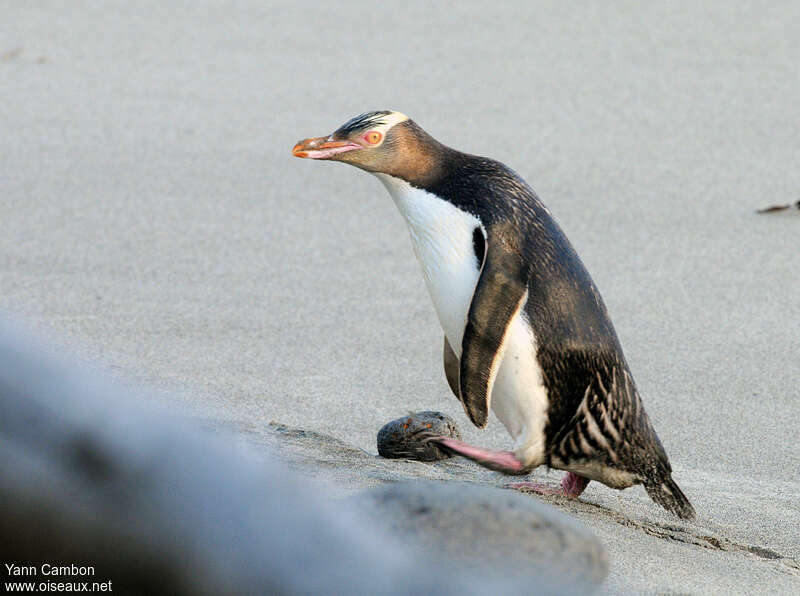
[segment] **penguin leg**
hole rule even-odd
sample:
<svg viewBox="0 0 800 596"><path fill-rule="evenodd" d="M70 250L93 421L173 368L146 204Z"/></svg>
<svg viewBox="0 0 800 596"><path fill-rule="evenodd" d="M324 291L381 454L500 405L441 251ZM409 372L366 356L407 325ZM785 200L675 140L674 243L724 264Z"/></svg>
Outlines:
<svg viewBox="0 0 800 596"><path fill-rule="evenodd" d="M516 458L513 452L507 451L495 451L473 446L453 438L441 436L432 435L424 437L424 441L436 442L443 450L469 459L484 467L507 474L518 475L527 473L524 464Z"/></svg>
<svg viewBox="0 0 800 596"><path fill-rule="evenodd" d="M507 488L533 492L538 494L564 496L571 498L576 498L583 492L590 481L589 479L570 472L568 472L561 481L561 485L557 488L552 486L541 483L527 482L517 482L506 485Z"/></svg>

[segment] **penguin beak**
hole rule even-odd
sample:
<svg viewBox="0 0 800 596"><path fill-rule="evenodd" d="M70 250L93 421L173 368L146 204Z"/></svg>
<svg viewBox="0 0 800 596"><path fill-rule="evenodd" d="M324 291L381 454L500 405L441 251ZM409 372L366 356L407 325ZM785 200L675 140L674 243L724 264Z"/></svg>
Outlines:
<svg viewBox="0 0 800 596"><path fill-rule="evenodd" d="M362 146L350 141L334 141L329 137L319 137L317 138L310 138L299 141L292 149L292 154L297 157L315 159L328 159L337 154L355 150L363 148Z"/></svg>

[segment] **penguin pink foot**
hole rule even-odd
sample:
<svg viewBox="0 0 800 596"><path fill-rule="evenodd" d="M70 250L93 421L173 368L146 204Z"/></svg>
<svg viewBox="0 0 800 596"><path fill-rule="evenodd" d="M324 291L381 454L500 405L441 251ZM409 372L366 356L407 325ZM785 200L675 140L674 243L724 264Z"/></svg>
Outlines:
<svg viewBox="0 0 800 596"><path fill-rule="evenodd" d="M522 462L518 460L511 451L494 451L473 446L456 439L442 436L430 436L424 440L434 442L446 451L469 459L484 467L507 474L519 475L527 473Z"/></svg>
<svg viewBox="0 0 800 596"><path fill-rule="evenodd" d="M557 488L547 484L531 482L518 482L507 484L505 488L534 492L538 494L563 496L571 498L576 498L583 492L590 481L589 479L570 472L563 477L560 487Z"/></svg>

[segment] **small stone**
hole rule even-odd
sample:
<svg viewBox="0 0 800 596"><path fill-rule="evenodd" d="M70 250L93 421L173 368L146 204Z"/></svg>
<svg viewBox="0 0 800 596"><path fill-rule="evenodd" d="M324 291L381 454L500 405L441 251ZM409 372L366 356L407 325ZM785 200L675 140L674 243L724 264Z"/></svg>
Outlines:
<svg viewBox="0 0 800 596"><path fill-rule="evenodd" d="M425 411L410 414L387 423L379 431L377 437L377 446L379 455L386 458L399 458L412 459L420 461L436 461L452 457L435 444L424 441L425 436L436 435L461 439L461 434L454 420L449 416L443 413L434 411Z"/></svg>

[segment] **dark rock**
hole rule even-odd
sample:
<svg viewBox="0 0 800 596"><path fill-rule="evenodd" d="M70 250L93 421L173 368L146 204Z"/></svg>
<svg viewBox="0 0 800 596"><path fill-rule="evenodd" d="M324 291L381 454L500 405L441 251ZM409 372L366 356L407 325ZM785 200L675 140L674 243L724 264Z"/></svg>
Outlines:
<svg viewBox="0 0 800 596"><path fill-rule="evenodd" d="M423 437L432 433L437 435L461 439L461 434L454 420L445 414L433 411L424 411L411 414L392 421L383 426L377 434L377 446L379 455L386 458L403 458L424 461L436 461L452 457L452 455L439 448L436 444L423 441Z"/></svg>
<svg viewBox="0 0 800 596"><path fill-rule="evenodd" d="M609 570L608 556L600 541L583 525L548 505L516 491L465 483L409 482L377 487L353 497L357 502L370 503L380 512L379 518L384 527L398 537L426 550L434 557L443 555L480 574L511 570L513 574L524 574L536 577L555 592L575 592L596 587L602 582Z"/></svg>

